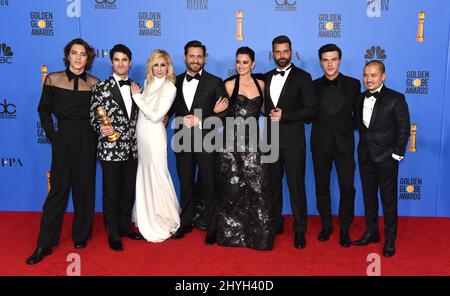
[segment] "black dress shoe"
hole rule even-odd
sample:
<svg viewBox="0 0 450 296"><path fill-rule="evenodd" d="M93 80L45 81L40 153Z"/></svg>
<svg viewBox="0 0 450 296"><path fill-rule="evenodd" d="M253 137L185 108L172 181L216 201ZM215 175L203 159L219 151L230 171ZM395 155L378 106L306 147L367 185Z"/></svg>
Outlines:
<svg viewBox="0 0 450 296"><path fill-rule="evenodd" d="M208 245L212 245L216 243L217 241L216 234L214 233L215 234L207 235L205 239L205 244Z"/></svg>
<svg viewBox="0 0 450 296"><path fill-rule="evenodd" d="M303 233L298 233L300 234L295 234L295 238L294 243L295 248L301 249L305 248L306 244L305 234Z"/></svg>
<svg viewBox="0 0 450 296"><path fill-rule="evenodd" d="M342 247L346 247L346 248L351 246L352 242L348 231L341 231L340 234L340 244Z"/></svg>
<svg viewBox="0 0 450 296"><path fill-rule="evenodd" d="M332 227L323 227L321 231L318 236L318 240L321 241L328 241L331 233L332 233L333 229Z"/></svg>
<svg viewBox="0 0 450 296"><path fill-rule="evenodd" d="M121 240L115 241L113 241L109 240L109 245L112 250L117 251L123 251L123 245Z"/></svg>
<svg viewBox="0 0 450 296"><path fill-rule="evenodd" d="M87 241L77 241L79 242L74 242L74 248L77 249L82 249L86 247L87 245Z"/></svg>
<svg viewBox="0 0 450 296"><path fill-rule="evenodd" d="M136 232L131 231L126 233L125 233L120 236L124 237L127 237L134 240L142 240L144 239L142 235L141 234Z"/></svg>
<svg viewBox="0 0 450 296"><path fill-rule="evenodd" d="M394 255L395 255L395 242L391 240L386 240L385 244L383 248L383 256L386 257L390 257Z"/></svg>
<svg viewBox="0 0 450 296"><path fill-rule="evenodd" d="M353 245L358 246L364 246L369 244L370 243L378 243L380 240L379 234L377 233L373 233L365 232L361 238L353 242Z"/></svg>
<svg viewBox="0 0 450 296"><path fill-rule="evenodd" d="M184 237L186 233L188 233L192 232L192 227L185 227L181 226L172 236L173 239L180 239Z"/></svg>
<svg viewBox="0 0 450 296"><path fill-rule="evenodd" d="M37 263L41 261L45 256L52 254L52 248L50 247L37 247L33 254L28 258L27 258L26 262L28 265L32 265Z"/></svg>

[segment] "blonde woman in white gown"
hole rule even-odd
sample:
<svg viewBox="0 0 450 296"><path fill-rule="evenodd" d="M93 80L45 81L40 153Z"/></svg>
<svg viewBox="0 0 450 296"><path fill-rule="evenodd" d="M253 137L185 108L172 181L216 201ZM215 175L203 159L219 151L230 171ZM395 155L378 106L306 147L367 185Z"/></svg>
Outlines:
<svg viewBox="0 0 450 296"><path fill-rule="evenodd" d="M142 95L136 83L132 85L133 99L140 110L136 129L138 149L138 165L136 185L136 200L133 212L133 221L146 240L150 242L160 242L170 237L178 228L180 224L179 211L179 206L170 173L168 169L167 154L167 136L165 127L162 121L172 105L176 94L175 77L171 60L169 54L163 50L156 50L151 53L146 66L147 75Z"/></svg>

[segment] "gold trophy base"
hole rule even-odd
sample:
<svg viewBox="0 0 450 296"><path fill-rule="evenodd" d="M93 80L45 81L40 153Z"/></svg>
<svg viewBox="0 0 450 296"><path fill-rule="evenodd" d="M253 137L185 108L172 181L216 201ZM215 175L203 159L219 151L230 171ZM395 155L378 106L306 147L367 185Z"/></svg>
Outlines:
<svg viewBox="0 0 450 296"><path fill-rule="evenodd" d="M118 133L116 131L115 133L109 136L107 136L107 140L110 142L113 142L119 139L120 137Z"/></svg>

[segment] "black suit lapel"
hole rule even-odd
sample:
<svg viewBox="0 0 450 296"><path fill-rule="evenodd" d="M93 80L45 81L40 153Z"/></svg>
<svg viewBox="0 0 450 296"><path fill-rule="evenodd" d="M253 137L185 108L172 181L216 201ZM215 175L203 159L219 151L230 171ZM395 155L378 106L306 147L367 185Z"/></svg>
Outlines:
<svg viewBox="0 0 450 296"><path fill-rule="evenodd" d="M191 107L189 111L191 113L195 108L199 102L199 95L203 90L203 88L207 85L207 81L208 79L207 74L205 70L203 70L202 74L195 93Z"/></svg>
<svg viewBox="0 0 450 296"><path fill-rule="evenodd" d="M318 100L318 104L322 104L323 106L322 94L325 87L325 79L323 75L318 82L319 83L318 87L315 88L316 94L316 99Z"/></svg>
<svg viewBox="0 0 450 296"><path fill-rule="evenodd" d="M114 77L111 76L110 78L110 82L111 86L113 83L114 85L111 90L113 100L115 100L121 108L122 108L128 118L128 113L123 99L119 88L119 84L115 81Z"/></svg>
<svg viewBox="0 0 450 296"><path fill-rule="evenodd" d="M338 95L335 99L339 100L338 101L335 106L336 106L334 113L338 113L341 108L341 107L345 105L346 100L350 98L349 95L346 90L347 90L347 87L346 82L343 77L342 76L338 78L338 87L339 91Z"/></svg>
<svg viewBox="0 0 450 296"><path fill-rule="evenodd" d="M291 82L293 78L292 78L294 74L296 69L295 65L292 64L292 67L284 84L276 107L281 106L282 104L283 99L284 101L286 91L287 91L289 83Z"/></svg>
<svg viewBox="0 0 450 296"><path fill-rule="evenodd" d="M372 127L376 119L378 112L380 101L378 98L374 105L373 112L372 110L372 115L370 120L369 127L370 128Z"/></svg>
<svg viewBox="0 0 450 296"><path fill-rule="evenodd" d="M371 118L369 126L369 128L372 127L372 126L376 120L377 117L379 112L380 106L384 91L384 85L380 91L379 98L377 98L376 103L375 101L374 107Z"/></svg>

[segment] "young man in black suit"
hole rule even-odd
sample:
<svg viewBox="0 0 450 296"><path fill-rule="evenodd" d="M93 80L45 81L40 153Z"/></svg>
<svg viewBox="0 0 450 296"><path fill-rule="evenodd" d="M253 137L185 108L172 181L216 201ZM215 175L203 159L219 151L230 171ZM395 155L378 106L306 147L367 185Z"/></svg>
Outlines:
<svg viewBox="0 0 450 296"><path fill-rule="evenodd" d="M101 162L103 177L103 204L104 222L108 235L110 249L121 252L123 248L121 237L125 236L135 240L144 239L141 235L131 230L131 214L135 199L135 187L137 168L137 145L135 132L138 112L138 108L132 99L130 86L133 81L128 77L128 71L131 66L132 54L129 48L121 44L117 44L110 50L110 58L114 73L107 79L94 86L91 103L90 114L91 125L98 134L98 143L97 152L98 158ZM104 107L111 122L110 126L104 126L97 114L97 107ZM109 141L108 137L117 132L119 136L117 140Z"/></svg>
<svg viewBox="0 0 450 296"><path fill-rule="evenodd" d="M290 39L286 36L278 36L272 40L273 57L278 67L265 74L266 85L265 90L265 112L269 123L274 122L279 123L279 143L271 143L272 147L279 150L279 157L277 161L270 164L273 216L275 229L278 234L283 233L282 205L283 201L282 188L282 179L285 171L286 172L292 211L294 218L293 228L295 233L294 246L303 249L306 245L305 235L307 223L307 211L305 185L305 159L306 151L304 123L312 118L315 113L316 102L311 75L291 63L292 51ZM268 142L272 141L271 128L267 126Z"/></svg>
<svg viewBox="0 0 450 296"><path fill-rule="evenodd" d="M354 203L355 199L354 176L355 167L354 154L354 112L356 100L360 93L361 86L359 80L343 75L339 70L342 54L341 50L336 44L326 44L319 49L319 58L324 75L313 82L318 104L317 113L312 121L311 142L311 148L314 166L317 208L321 218L322 229L318 236L318 241L327 241L333 230L330 191L330 178L333 161L336 168L339 182L340 196L339 210L340 232L340 244L344 247L349 247L351 243L349 231L354 215Z"/></svg>
<svg viewBox="0 0 450 296"><path fill-rule="evenodd" d="M184 59L187 70L176 77L177 94L168 117L175 113L175 117L182 117L183 126L176 128L175 137L178 132L188 136L183 138L182 141L190 141L186 150L176 151L177 172L180 181L181 203L181 226L173 236L174 240L181 238L187 233L192 231L195 198L194 193L195 176L197 167L202 181L201 186L206 199L205 217L207 234L204 242L208 245L216 243L216 226L218 201L215 186L215 174L214 169L216 156L215 152L206 152L201 142L211 129L202 127L202 121L211 116L216 116L214 109L216 102L222 97L226 96L224 84L221 79L207 72L203 69L206 57L206 48L201 42L194 40L187 43L184 48ZM195 146L201 146L199 151ZM197 116L201 112L202 117ZM196 134L201 136L196 138Z"/></svg>
<svg viewBox="0 0 450 296"><path fill-rule="evenodd" d="M367 90L357 100L357 121L360 137L358 148L358 159L362 185L365 210L366 230L362 237L352 244L362 246L380 241L378 226L378 190L380 190L381 201L383 209L385 229L385 243L383 249L383 256L388 257L395 255L395 242L397 235L397 222L398 218L397 207L398 166L400 160L404 158L407 143L410 133L410 118L407 104L404 95L386 87L384 83L386 77L384 64L380 61L374 60L367 63L364 68L363 80Z"/></svg>

